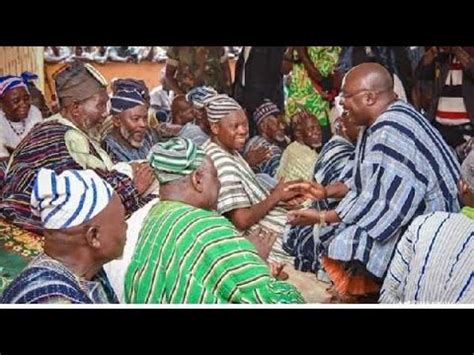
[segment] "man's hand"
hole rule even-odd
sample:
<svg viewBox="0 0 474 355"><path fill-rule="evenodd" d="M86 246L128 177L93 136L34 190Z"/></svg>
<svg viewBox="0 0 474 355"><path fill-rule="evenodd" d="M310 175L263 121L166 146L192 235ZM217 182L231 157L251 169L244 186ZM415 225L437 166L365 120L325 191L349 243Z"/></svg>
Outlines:
<svg viewBox="0 0 474 355"><path fill-rule="evenodd" d="M292 225L311 225L318 224L320 220L318 211L311 209L307 209L305 210L300 210L292 211L288 212L287 217L288 223Z"/></svg>
<svg viewBox="0 0 474 355"><path fill-rule="evenodd" d="M152 184L155 180L154 170L146 163L131 163L133 171L133 181L138 192L140 196L144 194Z"/></svg>
<svg viewBox="0 0 474 355"><path fill-rule="evenodd" d="M275 188L272 190L271 195L275 197L278 202L288 202L302 196L301 192L297 190L292 190L287 187L291 186L293 184L297 184L302 182L301 180L297 180L288 182L286 182L282 179L281 179ZM294 203L293 201L292 204Z"/></svg>
<svg viewBox="0 0 474 355"><path fill-rule="evenodd" d="M258 145L260 146L252 146L244 156L244 158L252 169L270 157L271 152L270 148L264 146Z"/></svg>
<svg viewBox="0 0 474 355"><path fill-rule="evenodd" d="M299 182L297 183L292 183L288 186L286 188L287 191L292 191L298 194L303 196L307 199L316 200L321 200L326 198L326 189L322 185L315 182Z"/></svg>
<svg viewBox="0 0 474 355"><path fill-rule="evenodd" d="M273 262L269 262L269 266L271 271L272 276L281 280L285 280L289 277L287 273L283 271L283 269L286 265L283 263Z"/></svg>

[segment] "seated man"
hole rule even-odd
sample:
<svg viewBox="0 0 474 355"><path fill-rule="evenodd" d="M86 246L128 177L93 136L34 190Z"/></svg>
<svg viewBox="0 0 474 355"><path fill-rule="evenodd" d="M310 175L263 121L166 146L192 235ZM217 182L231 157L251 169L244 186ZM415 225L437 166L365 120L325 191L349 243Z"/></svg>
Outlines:
<svg viewBox="0 0 474 355"><path fill-rule="evenodd" d="M394 256L383 284L379 301L383 303L459 303L470 304L474 303L474 160L474 152L471 152L461 166L461 178L458 185L460 198L465 207L459 213L437 212L417 217L412 223L399 242Z"/></svg>
<svg viewBox="0 0 474 355"><path fill-rule="evenodd" d="M248 123L244 112L239 104L233 99L225 95L217 95L208 100L206 108L211 128L211 138L202 147L213 161L218 173L219 180L222 187L219 194L217 210L228 217L236 227L254 242L262 258L292 264L292 258L281 248L281 239L286 225L286 211L284 203L293 200L298 194L283 191L289 185L281 181L271 192L261 184L248 164L238 152L244 147L248 134Z"/></svg>
<svg viewBox="0 0 474 355"><path fill-rule="evenodd" d="M35 181L31 198L31 206L33 213L41 218L41 223L45 230L44 252L37 256L7 288L0 298L0 303L73 303L77 304L104 303L118 303L115 295L102 268L102 264L121 256L125 242L126 226L124 219L124 209L118 196L110 185L104 181L92 170L67 170L58 175L54 171L47 169L40 169Z"/></svg>
<svg viewBox="0 0 474 355"><path fill-rule="evenodd" d="M320 238L324 252L321 260L324 268L330 277L340 298L345 299L372 301L378 299L382 279L386 273L396 245L403 231L417 216L437 211L456 212L460 209L455 187L459 179L459 165L453 153L436 130L411 105L399 100L393 90L393 80L388 70L376 63L365 63L351 69L346 75L342 87L342 106L355 124L366 128L357 140L352 178L333 191L333 184L326 187L304 183L294 188L309 191L313 198L343 197L336 209L325 211L306 210L289 212L289 223L310 225L331 223L333 233ZM321 257L317 253L314 258Z"/></svg>
<svg viewBox="0 0 474 355"><path fill-rule="evenodd" d="M355 145L360 129L352 123L348 116L340 117L335 121L335 135L325 144L320 153L316 162L314 173L314 182L324 186L346 181L352 177L352 168L354 163ZM323 238L328 228L321 228L318 224L315 229L313 225L296 225L291 227L284 239L284 247L290 254L295 256L295 268L299 270L317 272L320 268L319 259L314 257L314 251L319 249L318 238ZM341 198L328 198L317 201L313 201L312 208L316 210L326 210L336 208Z"/></svg>
<svg viewBox="0 0 474 355"><path fill-rule="evenodd" d="M34 177L40 168L48 168L60 173L65 170L93 169L100 176L110 183L120 197L128 215L143 205L146 201L142 197L154 181L153 171L145 164L136 167L137 172L132 179L122 173L112 170L113 162L105 151L101 148L97 139L99 128L107 114L108 98L105 79L91 65L74 62L61 70L55 77L55 85L61 108L61 112L37 124L21 142L13 154L0 196L0 216L12 223L37 234L42 234L43 229L37 216L32 214L29 206Z"/></svg>
<svg viewBox="0 0 474 355"><path fill-rule="evenodd" d="M128 79L119 79L114 82L113 89L113 95L111 98L111 107L113 127L103 140L102 145L114 162L126 162L146 159L150 149L160 138L157 130L149 127L148 120L149 97L147 88L142 80Z"/></svg>
<svg viewBox="0 0 474 355"><path fill-rule="evenodd" d="M267 265L257 254L253 245L242 236L228 220L215 212L220 185L214 165L204 152L189 140L175 137L166 142L155 145L150 156L150 164L154 169L161 185L161 201L152 207L141 230L131 263L126 274L125 285L125 295L127 303L301 303L303 299L294 287L273 277Z"/></svg>
<svg viewBox="0 0 474 355"><path fill-rule="evenodd" d="M294 141L286 147L281 157L279 166L277 170L276 177L279 179L283 178L287 180L291 180L302 179L308 181L312 180L316 161L322 144L322 134L319 122L314 116L303 110L292 117L291 123L291 127Z"/></svg>
<svg viewBox="0 0 474 355"><path fill-rule="evenodd" d="M247 143L244 151L244 155L251 150L264 149L266 154L265 159L253 168L253 171L258 174L267 174L272 177L276 177L276 171L279 166L282 153L282 147L285 146L288 140L284 132L284 126L280 116L281 114L277 106L269 100L265 100L263 104L258 107L253 114L253 118L259 135L252 137Z"/></svg>

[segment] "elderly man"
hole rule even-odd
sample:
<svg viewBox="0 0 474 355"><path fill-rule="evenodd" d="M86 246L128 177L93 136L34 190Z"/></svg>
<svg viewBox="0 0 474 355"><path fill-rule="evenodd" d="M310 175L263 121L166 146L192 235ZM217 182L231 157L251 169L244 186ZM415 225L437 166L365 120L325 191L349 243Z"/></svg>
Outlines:
<svg viewBox="0 0 474 355"><path fill-rule="evenodd" d="M54 171L47 169L40 169L35 181L31 198L31 206L33 213L41 218L41 223L45 230L44 252L37 256L3 293L0 299L0 303L118 303L115 295L102 268L102 264L121 256L125 241L126 229L124 209L118 196L110 185L104 181L92 170L67 170L58 175Z"/></svg>
<svg viewBox="0 0 474 355"><path fill-rule="evenodd" d="M113 187L118 194L128 214L138 209L144 202L142 196L155 180L151 168L145 164L135 166L135 173L132 179L122 173L112 170L113 164L109 156L100 146L96 139L99 128L106 116L108 99L105 80L91 65L74 62L61 70L55 77L57 95L61 106L61 112L43 121L34 127L28 136L23 139L12 156L1 193L0 216L14 224L38 234L43 234L39 218L31 213L29 206L34 177L40 168L49 168L60 174L63 170L93 169Z"/></svg>
<svg viewBox="0 0 474 355"><path fill-rule="evenodd" d="M416 218L405 233L398 244L397 249L383 284L379 301L385 303L474 303L474 157L474 152L471 152L461 166L461 178L458 185L460 198L464 205L460 213L436 212Z"/></svg>
<svg viewBox="0 0 474 355"><path fill-rule="evenodd" d="M314 173L315 164L318 157L318 153L321 148L322 142L322 132L318 120L311 114L304 109L292 117L291 125L294 141L286 147L282 155L278 169L276 173L276 178L283 178L290 180L301 179L311 181Z"/></svg>
<svg viewBox="0 0 474 355"><path fill-rule="evenodd" d="M142 80L128 79L119 79L114 82L113 89L113 94L111 98L111 107L113 127L111 131L106 135L102 143L103 147L109 154L114 162L126 162L146 159L151 148L160 138L157 130L149 127L148 120L148 113L149 103L148 90Z"/></svg>
<svg viewBox="0 0 474 355"><path fill-rule="evenodd" d="M215 167L210 159L192 141L180 138L175 138L155 146L150 157L150 164L154 168L161 185L160 195L162 200L152 207L141 230L131 263L126 274L125 285L126 302L131 303L300 303L304 300L294 287L273 277L267 265L257 254L253 245L242 236L228 220L215 212L220 185Z"/></svg>
<svg viewBox="0 0 474 355"><path fill-rule="evenodd" d="M267 174L274 178L279 165L282 153L282 146L286 145L288 139L284 132L284 126L281 117L281 112L275 104L269 100L265 100L255 111L253 115L254 122L257 128L259 135L252 137L247 143L244 151L244 155L248 152L259 149L265 153L265 157L262 162L253 167L254 173Z"/></svg>
<svg viewBox="0 0 474 355"><path fill-rule="evenodd" d="M270 260L292 263L292 259L281 247L281 240L286 222L286 214L285 203L294 199L299 194L283 191L289 184L281 182L270 192L265 186L261 184L248 164L238 152L244 147L248 134L248 123L244 112L239 104L233 99L225 95L217 95L208 100L206 108L211 128L211 138L202 147L213 161L216 167L221 187L219 195L217 208L220 213L226 215L238 229L244 232L256 245L261 256L266 260L270 255Z"/></svg>
<svg viewBox="0 0 474 355"><path fill-rule="evenodd" d="M375 63L365 63L351 69L346 75L342 89L342 106L354 123L365 128L359 137L355 152L355 164L352 179L334 189L332 184L327 187L312 184L295 185L295 189L312 191L311 196L318 199L345 196L335 210L317 212L313 210L289 212L289 221L293 224L311 224L340 223L333 228L334 233L324 240L323 266L333 282L339 295L351 297L368 297L372 300L378 296L382 279L386 273L396 245L403 230L419 215L436 211L456 212L460 209L455 186L459 179L459 165L455 157L438 132L410 105L397 99L393 89L392 77L384 67Z"/></svg>

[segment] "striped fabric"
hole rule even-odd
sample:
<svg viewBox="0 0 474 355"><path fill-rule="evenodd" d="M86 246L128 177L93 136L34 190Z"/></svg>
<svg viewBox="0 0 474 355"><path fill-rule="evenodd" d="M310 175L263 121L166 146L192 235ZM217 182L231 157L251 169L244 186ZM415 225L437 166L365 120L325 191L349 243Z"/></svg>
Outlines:
<svg viewBox="0 0 474 355"><path fill-rule="evenodd" d="M259 182L255 174L241 155L237 152L232 154L224 150L219 146L209 140L202 147L214 163L217 170L221 188L219 193L217 209L219 213L224 214L232 210L240 208L246 208L264 201L269 195L269 190ZM285 229L286 219L286 211L283 207L276 206L261 220L256 224L250 228L249 233L260 227L273 232L277 234L278 236L273 248L270 258L292 263L293 261L282 248L282 236Z"/></svg>
<svg viewBox="0 0 474 355"><path fill-rule="evenodd" d="M16 279L5 289L0 298L0 303L28 304L47 303L66 303L81 304L104 303L118 303L117 298L111 286L103 269L90 281L79 278L58 261L42 253L36 257Z"/></svg>
<svg viewBox="0 0 474 355"><path fill-rule="evenodd" d="M253 119L255 123L256 127L258 127L261 122L267 117L271 115L275 116L280 114L280 110L278 108L274 103L267 99L265 99L263 103L258 107L255 110L253 114Z"/></svg>
<svg viewBox="0 0 474 355"><path fill-rule="evenodd" d="M284 282L278 281L271 277L267 265L260 259L251 243L240 235L228 220L214 212L199 209L183 203L174 201L163 201L153 207L146 220L139 237L132 260L127 272L125 282L125 295L127 303L246 303L303 303L302 297L294 287Z"/></svg>
<svg viewBox="0 0 474 355"><path fill-rule="evenodd" d="M466 108L462 92L463 68L460 62L459 63L455 57L449 65L449 70L445 84L441 90L436 115L436 121L444 125L452 126L455 125L461 125L471 123Z"/></svg>
<svg viewBox="0 0 474 355"><path fill-rule="evenodd" d="M110 99L111 103L111 113L117 114L140 105L149 105L149 95L148 90L144 82L140 80L130 79L117 79L112 82L113 94Z"/></svg>
<svg viewBox="0 0 474 355"><path fill-rule="evenodd" d="M147 159L148 154L154 144L158 142L160 138L159 135L155 129L149 128L145 133L142 146L139 148L134 147L127 143L125 143L121 140L117 139L113 133L108 133L102 141L102 146L104 149L110 156L114 163L124 162L128 162L136 160L143 160Z"/></svg>
<svg viewBox="0 0 474 355"><path fill-rule="evenodd" d="M380 278L385 274L396 244L402 232L414 218L422 214L438 211L458 212L459 208L457 193L457 185L460 175L460 168L455 156L446 144L437 130L432 127L427 120L410 105L399 100L389 106L373 125L360 133L355 154L355 165L352 179L348 182L350 190L335 210L342 220L333 236L324 241L327 256L338 261L360 260L373 275Z"/></svg>
<svg viewBox="0 0 474 355"><path fill-rule="evenodd" d="M380 303L474 303L474 221L463 214L457 213L436 212L416 218L400 240L381 290Z"/></svg>
<svg viewBox="0 0 474 355"><path fill-rule="evenodd" d="M150 165L155 171L158 179L160 183L166 183L183 177L190 174L197 169L201 165L205 158L205 152L195 145L191 140L180 138L172 138L170 140L156 144L150 152L149 159Z"/></svg>
<svg viewBox="0 0 474 355"><path fill-rule="evenodd" d="M189 139L194 142L197 146L202 146L209 138L209 136L197 125L193 123L189 122L189 123L185 124L179 133L179 136L182 138Z"/></svg>
<svg viewBox="0 0 474 355"><path fill-rule="evenodd" d="M13 224L37 234L42 235L43 231L39 218L32 214L30 207L31 194L35 176L40 168L52 169L59 174L66 170L80 170L84 168L76 161L77 157L73 157L65 141L66 134L74 130L72 126L64 124L54 116L34 127L18 146L12 157L9 169L0 194L0 216ZM119 195L128 215L146 203L138 194L132 181L127 176L116 171L108 171L100 169L93 169L96 173L110 184ZM87 153L82 151L76 155L79 157L92 157L99 160L100 155L93 144L89 144Z"/></svg>
<svg viewBox="0 0 474 355"><path fill-rule="evenodd" d="M113 190L111 186L103 180L92 170L69 170L65 171L60 174L56 174L53 170L43 168L38 171L31 196L31 208L34 215L41 217L44 228L51 229L62 229L80 225L85 222L90 220L106 208L112 198Z"/></svg>
<svg viewBox="0 0 474 355"><path fill-rule="evenodd" d="M354 155L354 145L341 136L335 135L324 145L320 153L316 162L315 169L314 180L324 186L340 181L345 181L351 177ZM330 226L319 229L318 226L292 226L288 233L284 237L284 249L289 253L295 257L295 269L303 271L311 271L316 272L320 267L318 255L320 251L319 245L317 239L319 235L324 235L332 230ZM314 202L312 208L320 210L327 210L334 209L340 201L333 198Z"/></svg>
<svg viewBox="0 0 474 355"><path fill-rule="evenodd" d="M225 94L218 94L220 95L210 96L204 102L207 114L208 121L213 122L219 122L223 118L235 111L242 110L242 107L232 98Z"/></svg>
<svg viewBox="0 0 474 355"><path fill-rule="evenodd" d="M186 99L187 101L192 103L194 107L200 109L204 108L206 100L207 99L218 94L216 90L214 88L207 86L201 86L191 89L186 95Z"/></svg>
<svg viewBox="0 0 474 355"><path fill-rule="evenodd" d="M36 74L25 71L19 76L15 76L9 75L0 77L0 97L4 96L7 92L16 88L20 87L24 87L29 92L27 84L31 80L39 78Z"/></svg>
<svg viewBox="0 0 474 355"><path fill-rule="evenodd" d="M253 168L253 171L258 174L267 174L272 177L276 177L276 172L279 166L281 158L282 152L281 148L276 145L269 142L264 138L258 135L251 138L247 143L244 150L244 155L250 150L256 147L261 146L269 148L271 152L269 158L265 160Z"/></svg>

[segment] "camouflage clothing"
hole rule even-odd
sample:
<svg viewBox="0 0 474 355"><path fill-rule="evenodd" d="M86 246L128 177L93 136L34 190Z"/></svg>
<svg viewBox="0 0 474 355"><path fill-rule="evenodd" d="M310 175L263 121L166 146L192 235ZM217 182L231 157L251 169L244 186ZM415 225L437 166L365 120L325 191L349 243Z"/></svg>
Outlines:
<svg viewBox="0 0 474 355"><path fill-rule="evenodd" d="M227 54L224 47L169 47L167 54L168 58L167 65L177 67L176 78L179 88L185 93L195 87L204 85L213 87L220 93L230 93L230 83L226 83L226 78L222 66L228 59Z"/></svg>

